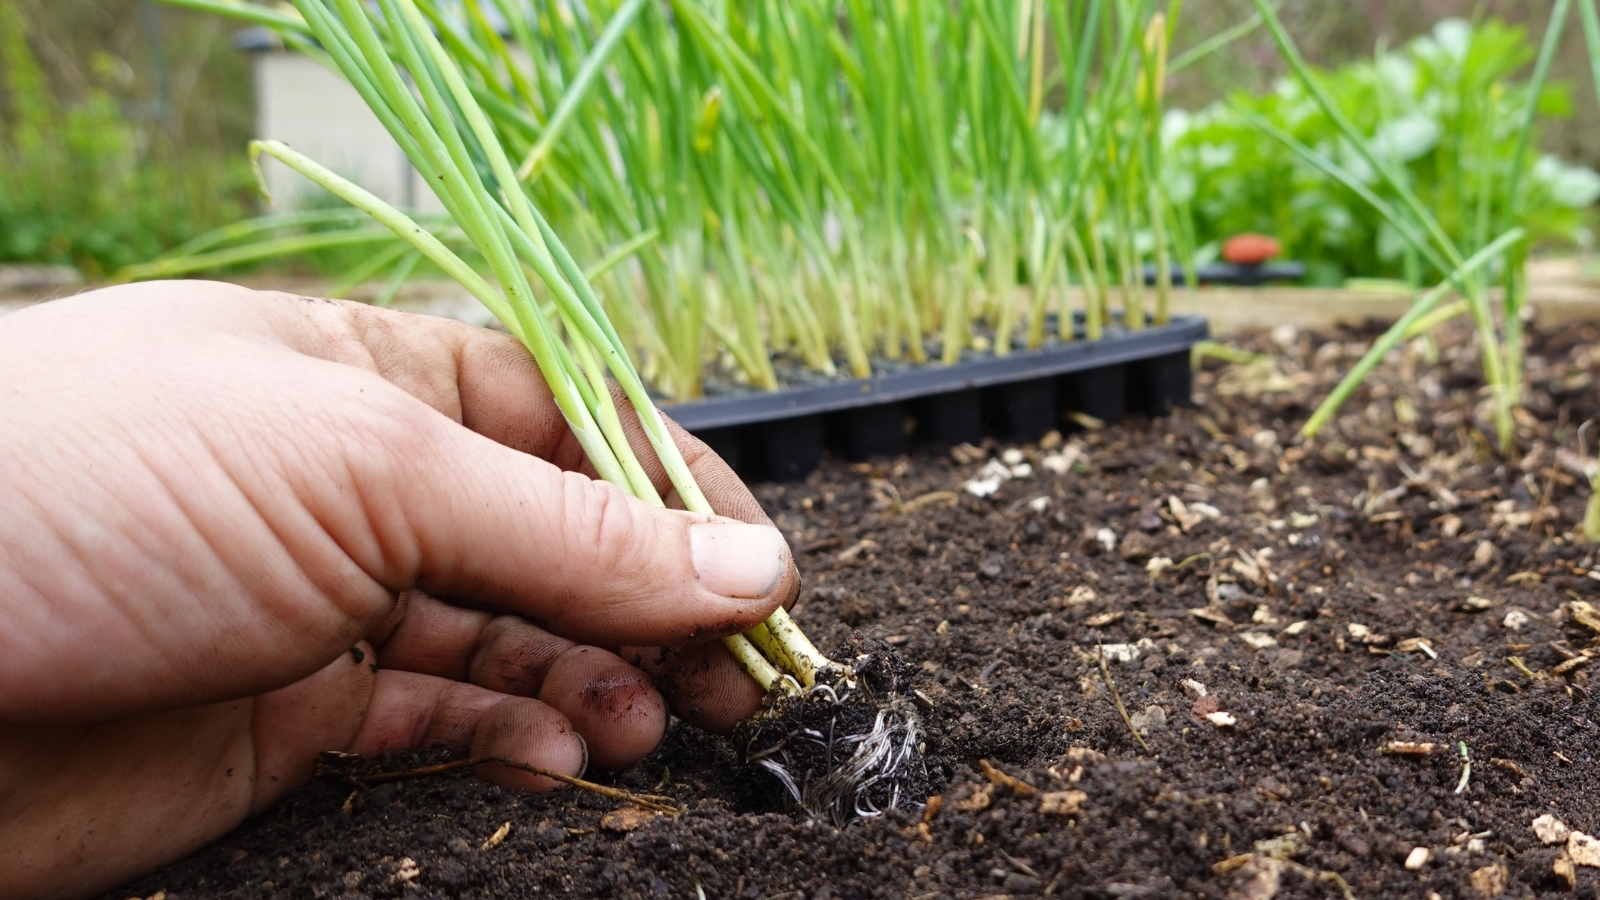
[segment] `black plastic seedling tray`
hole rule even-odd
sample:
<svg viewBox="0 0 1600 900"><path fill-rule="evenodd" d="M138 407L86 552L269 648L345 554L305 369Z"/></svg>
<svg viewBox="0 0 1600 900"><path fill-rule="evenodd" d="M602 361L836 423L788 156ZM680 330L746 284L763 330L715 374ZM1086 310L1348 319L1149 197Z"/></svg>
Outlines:
<svg viewBox="0 0 1600 900"><path fill-rule="evenodd" d="M1241 264L1219 262L1199 266L1196 271L1197 283L1208 285L1229 285L1250 287L1273 283L1298 282L1306 276L1305 264L1298 262L1270 262L1258 264ZM1159 271L1156 266L1147 264L1145 268L1145 282L1147 286L1155 285L1160 281ZM1185 270L1180 266L1173 266L1169 274L1171 285L1181 285L1185 283Z"/></svg>
<svg viewBox="0 0 1600 900"><path fill-rule="evenodd" d="M1073 341L1031 351L969 359L950 366L927 365L856 379L699 400L662 407L667 414L714 449L746 480L798 480L815 468L826 448L853 460L899 455L915 440L946 446L979 442L986 434L1010 441L1034 441L1052 429L1071 430L1078 412L1106 422L1120 421L1128 412L1162 416L1174 407L1191 403L1191 347L1208 336L1208 326L1201 317L1185 316L1137 331L1115 331L1096 341Z"/></svg>

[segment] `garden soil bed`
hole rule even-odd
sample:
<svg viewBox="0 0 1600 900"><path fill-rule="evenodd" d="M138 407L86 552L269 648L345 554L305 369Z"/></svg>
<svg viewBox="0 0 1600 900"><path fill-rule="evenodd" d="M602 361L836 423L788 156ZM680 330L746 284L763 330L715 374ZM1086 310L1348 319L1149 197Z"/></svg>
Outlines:
<svg viewBox="0 0 1600 900"><path fill-rule="evenodd" d="M841 831L774 812L765 784L738 774L731 744L678 725L657 753L613 783L672 796L686 809L677 818L620 812L618 801L570 790L537 797L483 785L459 773L359 788L340 778L320 779L210 848L107 897L433 897L806 898L1368 898L1597 897L1600 868L1564 866L1562 844L1544 844L1530 824L1546 813L1587 834L1600 832L1600 707L1586 654L1600 639L1582 603L1600 603L1595 551L1569 539L1585 499L1577 426L1600 413L1600 332L1572 328L1533 338L1529 403L1517 462L1495 459L1479 426L1480 383L1470 345L1413 346L1390 361L1316 444L1299 442L1294 429L1375 333L1253 335L1244 343L1273 357L1198 373L1197 408L1053 441L855 465L829 460L804 483L757 488L762 501L794 542L807 583L797 617L825 647L857 629L890 642L918 671L937 814L897 813ZM373 761L374 770L403 768L443 757L437 751ZM1141 747L1103 680L1101 658L1121 700L1144 732ZM980 498L963 487L986 477L998 489Z"/></svg>

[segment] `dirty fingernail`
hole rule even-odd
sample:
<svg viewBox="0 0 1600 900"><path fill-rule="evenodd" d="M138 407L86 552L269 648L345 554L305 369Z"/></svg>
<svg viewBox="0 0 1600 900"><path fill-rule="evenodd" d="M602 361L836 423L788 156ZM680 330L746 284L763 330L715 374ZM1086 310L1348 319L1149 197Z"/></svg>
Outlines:
<svg viewBox="0 0 1600 900"><path fill-rule="evenodd" d="M727 521L713 521L694 524L689 529L693 564L701 584L710 591L726 597L755 599L765 597L773 590L788 567L789 555L787 543L775 527Z"/></svg>

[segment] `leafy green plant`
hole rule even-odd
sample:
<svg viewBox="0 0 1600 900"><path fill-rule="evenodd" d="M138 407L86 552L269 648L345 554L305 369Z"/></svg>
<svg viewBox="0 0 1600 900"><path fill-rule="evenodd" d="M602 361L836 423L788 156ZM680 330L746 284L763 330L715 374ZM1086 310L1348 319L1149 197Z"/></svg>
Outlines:
<svg viewBox="0 0 1600 900"><path fill-rule="evenodd" d="M28 21L14 4L0 5L0 60L9 94L9 120L0 125L0 260L74 265L92 278L149 258L212 227L240 217L251 180L243 159L223 160L204 150L189 151L159 137L125 117L110 92L98 88L69 103L53 95L30 46ZM115 61L102 59L102 68L112 67Z"/></svg>
<svg viewBox="0 0 1600 900"><path fill-rule="evenodd" d="M1482 246L1510 211L1512 198L1505 189L1515 173L1519 180L1518 217L1532 244L1572 245L1592 218L1590 208L1600 196L1600 173L1550 157L1526 153L1523 142L1538 147L1539 123L1572 115L1569 86L1548 81L1536 86L1525 73L1540 51L1525 29L1489 19L1477 24L1448 18L1408 45L1332 71L1306 69L1335 107L1353 125L1371 151L1426 208L1452 243L1461 247ZM1307 263L1310 282L1334 286L1351 277L1389 277L1420 285L1441 279L1450 272L1414 249L1401 232L1366 200L1278 141L1262 140L1257 119L1339 164L1384 202L1400 206L1403 197L1361 154L1301 79L1287 79L1263 96L1238 94L1196 114L1170 113L1166 125L1173 165L1202 240L1213 241L1240 232L1267 232L1281 239L1287 256ZM1530 129L1522 128L1529 109L1535 113Z"/></svg>
<svg viewBox="0 0 1600 900"><path fill-rule="evenodd" d="M1308 437L1316 433L1355 389L1371 366L1401 338L1415 328L1435 325L1456 315L1468 314L1473 320L1500 450L1508 454L1515 449L1513 409L1521 402L1523 387L1523 306L1526 294L1523 273L1528 247L1528 192L1523 182L1551 63L1563 32L1572 0L1556 0L1513 131L1506 136L1515 147L1504 169L1478 187L1474 227L1468 235L1451 235L1438 213L1422 200L1391 144L1363 132L1305 60L1266 0L1254 0L1271 34L1305 92L1338 131L1339 142L1327 151L1313 147L1239 103L1233 108L1251 124L1331 179L1364 200L1405 243L1408 252L1444 277L1439 287L1418 297L1407 314L1386 333L1313 414L1301 431ZM1499 256L1500 308L1493 308L1488 291L1491 272L1483 271ZM1435 312L1451 290L1462 298ZM1368 182L1382 187L1394 200L1380 196Z"/></svg>

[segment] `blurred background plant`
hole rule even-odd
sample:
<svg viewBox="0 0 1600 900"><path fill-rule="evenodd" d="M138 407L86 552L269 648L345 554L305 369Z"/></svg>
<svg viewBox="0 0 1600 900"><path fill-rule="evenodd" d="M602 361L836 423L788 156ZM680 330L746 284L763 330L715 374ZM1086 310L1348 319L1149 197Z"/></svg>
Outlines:
<svg viewBox="0 0 1600 900"><path fill-rule="evenodd" d="M1196 113L1170 112L1165 126L1177 175L1192 195L1196 232L1213 237L1243 232L1266 232L1281 239L1286 255L1306 263L1308 284L1335 287L1349 278L1395 278L1416 286L1443 278L1369 203L1276 140L1262 140L1252 114L1343 165L1387 203L1399 204L1397 193L1355 154L1335 123L1298 81L1285 77L1264 93L1239 92ZM1471 247L1489 239L1480 229L1505 217L1508 198L1501 192L1519 151L1517 137L1529 99L1528 68L1539 50L1535 35L1493 18L1477 24L1451 17L1401 48L1314 74L1339 108L1370 141L1374 153L1396 169L1456 244ZM1546 152L1521 159L1522 222L1533 246L1569 251L1589 238L1590 208L1600 196L1600 174ZM1537 97L1533 146L1539 147L1550 123L1570 121L1575 111L1570 83L1551 80Z"/></svg>
<svg viewBox="0 0 1600 900"><path fill-rule="evenodd" d="M0 8L0 260L72 265L92 280L151 257L207 229L235 219L249 210L252 179L241 149L252 125L246 64L232 55L226 25L197 16L162 16L130 0L12 0Z"/></svg>
<svg viewBox="0 0 1600 900"><path fill-rule="evenodd" d="M127 266L145 263L259 210L256 180L243 150L255 128L250 60L233 47L234 23L145 0L8 0L0 5L0 261L72 266L90 281L103 281ZM264 257L270 268L336 275L348 272L368 254L335 240L330 247L313 241L291 253ZM305 236L337 226L314 220L276 229L278 236ZM231 274L260 266L261 258L245 258L206 270ZM345 206L329 196L319 204L326 209Z"/></svg>

